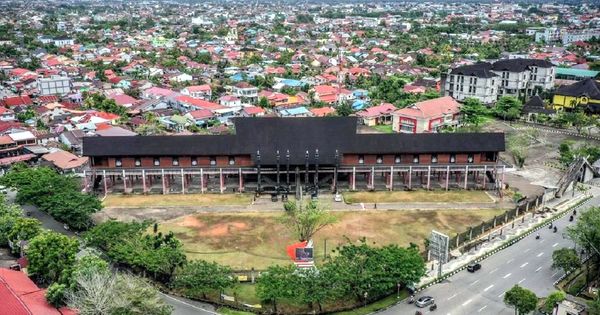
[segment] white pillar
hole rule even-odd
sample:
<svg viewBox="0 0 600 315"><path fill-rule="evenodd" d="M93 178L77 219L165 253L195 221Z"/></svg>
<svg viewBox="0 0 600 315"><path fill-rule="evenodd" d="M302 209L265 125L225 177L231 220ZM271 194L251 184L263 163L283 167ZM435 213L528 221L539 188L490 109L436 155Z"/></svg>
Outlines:
<svg viewBox="0 0 600 315"><path fill-rule="evenodd" d="M449 166L447 166L446 177L445 187L446 191L449 189L449 170L450 170Z"/></svg>
<svg viewBox="0 0 600 315"><path fill-rule="evenodd" d="M356 186L355 184L356 178L355 174L356 176L356 167L353 167L352 174L352 189L353 191L356 190Z"/></svg>
<svg viewBox="0 0 600 315"><path fill-rule="evenodd" d="M431 171L431 167L429 164L428 168L427 179L427 190L430 190L430 179Z"/></svg>
<svg viewBox="0 0 600 315"><path fill-rule="evenodd" d="M147 190L146 185L146 176L144 168L142 171L142 178L143 190L143 194L146 194Z"/></svg>
<svg viewBox="0 0 600 315"><path fill-rule="evenodd" d="M371 177L371 181L369 182L371 182L370 189L374 190L375 188L374 180L375 178L375 172L374 167L372 167L370 177Z"/></svg>
<svg viewBox="0 0 600 315"><path fill-rule="evenodd" d="M412 189L412 166L409 166L409 177L408 184L409 190Z"/></svg>
<svg viewBox="0 0 600 315"><path fill-rule="evenodd" d="M106 170L103 170L103 175L104 191L105 196L108 192L107 190L108 184L107 186Z"/></svg>
<svg viewBox="0 0 600 315"><path fill-rule="evenodd" d="M469 167L468 164L465 168L465 172L464 187L465 191L467 189L468 181L468 175Z"/></svg>
<svg viewBox="0 0 600 315"><path fill-rule="evenodd" d="M225 192L224 191L224 181L222 169L221 167L219 170L220 192L221 193Z"/></svg>
<svg viewBox="0 0 600 315"><path fill-rule="evenodd" d="M200 172L200 181L201 189L201 193L204 193L205 192L204 183L204 179L203 170L201 167Z"/></svg>
<svg viewBox="0 0 600 315"><path fill-rule="evenodd" d="M125 170L122 170L122 174L123 182L124 193L128 193L126 191L126 175Z"/></svg>
<svg viewBox="0 0 600 315"><path fill-rule="evenodd" d="M238 171L239 177L239 192L241 193L243 190L243 174L241 169L240 167Z"/></svg>
<svg viewBox="0 0 600 315"><path fill-rule="evenodd" d="M181 167L180 171L181 173L181 182L182 194L185 194L185 184L184 171Z"/></svg>
<svg viewBox="0 0 600 315"><path fill-rule="evenodd" d="M485 191L486 185L487 169L487 165L484 165L483 180L483 188Z"/></svg>
<svg viewBox="0 0 600 315"><path fill-rule="evenodd" d="M164 169L161 169L161 176L162 182L163 194L164 194L168 193L166 191L165 174Z"/></svg>
<svg viewBox="0 0 600 315"><path fill-rule="evenodd" d="M390 175L389 186L390 184L389 190L392 191L393 191L393 180L394 168L395 167L391 166L390 171Z"/></svg>

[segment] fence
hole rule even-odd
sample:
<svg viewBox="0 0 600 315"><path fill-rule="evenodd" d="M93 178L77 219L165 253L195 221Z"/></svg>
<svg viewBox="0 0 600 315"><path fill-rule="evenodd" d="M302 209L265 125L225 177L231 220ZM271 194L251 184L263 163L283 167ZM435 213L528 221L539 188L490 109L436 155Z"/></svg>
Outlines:
<svg viewBox="0 0 600 315"><path fill-rule="evenodd" d="M514 209L508 210L503 214L497 216L476 226L472 226L464 232L458 234L450 239L449 249L454 249L459 248L464 245L471 246L477 245L477 239L481 236L495 229L496 227L504 225L513 220L531 211L533 211L541 205L543 200L543 194L533 199L518 205Z"/></svg>

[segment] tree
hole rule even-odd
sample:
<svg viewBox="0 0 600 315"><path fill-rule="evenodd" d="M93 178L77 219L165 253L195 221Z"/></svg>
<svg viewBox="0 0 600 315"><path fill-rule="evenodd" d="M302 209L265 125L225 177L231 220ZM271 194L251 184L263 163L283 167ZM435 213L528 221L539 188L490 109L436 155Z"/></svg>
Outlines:
<svg viewBox="0 0 600 315"><path fill-rule="evenodd" d="M120 273L96 272L97 273L83 274L76 279L76 286L72 289L67 290L65 295L68 306L78 310L80 314L104 314L119 315L123 314L132 315L164 315L171 314L173 308L166 305L159 295L157 290L144 279L127 274Z"/></svg>
<svg viewBox="0 0 600 315"><path fill-rule="evenodd" d="M3 196L0 196L0 246L4 247L8 245L9 235L17 219L21 217L23 213L21 208L16 205L8 205L5 200Z"/></svg>
<svg viewBox="0 0 600 315"><path fill-rule="evenodd" d="M567 227L567 236L571 239L578 245L586 250L586 252L594 254L598 271L600 271L600 246L597 244L600 244L600 207L593 207L582 213L581 214L575 225Z"/></svg>
<svg viewBox="0 0 600 315"><path fill-rule="evenodd" d="M64 298L66 286L67 285L56 282L50 285L47 290L45 296L48 303L58 308L64 306Z"/></svg>
<svg viewBox="0 0 600 315"><path fill-rule="evenodd" d="M588 315L600 315L600 295L599 295L593 300L588 302L588 307L589 305L588 311Z"/></svg>
<svg viewBox="0 0 600 315"><path fill-rule="evenodd" d="M215 292L220 293L225 289L234 285L236 281L230 268L226 266L222 266L213 262L212 263L201 260L197 260L189 263L178 270L172 283L172 287L182 292L185 296L195 298L201 298L206 299L206 294L210 292Z"/></svg>
<svg viewBox="0 0 600 315"><path fill-rule="evenodd" d="M484 121L484 117L488 112L488 110L479 99L473 98L466 98L460 108L461 118L464 123L470 125L478 126Z"/></svg>
<svg viewBox="0 0 600 315"><path fill-rule="evenodd" d="M261 96L258 103L258 106L262 108L270 108L272 107L267 98L263 96Z"/></svg>
<svg viewBox="0 0 600 315"><path fill-rule="evenodd" d="M494 110L495 115L502 118L504 120L514 120L520 117L523 106L522 102L518 99L512 96L502 96L496 103Z"/></svg>
<svg viewBox="0 0 600 315"><path fill-rule="evenodd" d="M263 301L273 303L274 312L277 313L277 301L283 299L292 298L294 294L295 279L294 275L295 267L291 265L283 266L276 265L268 267L266 271L262 273L257 282L256 289L256 295Z"/></svg>
<svg viewBox="0 0 600 315"><path fill-rule="evenodd" d="M510 290L506 291L504 298L504 303L515 308L515 314L527 314L531 312L536 309L538 299L535 294L531 291L527 289L523 288L518 285L514 285Z"/></svg>
<svg viewBox="0 0 600 315"><path fill-rule="evenodd" d="M563 248L554 251L552 255L553 261L552 267L556 269L562 269L564 273L568 273L580 267L581 266L581 262L575 250L570 248Z"/></svg>
<svg viewBox="0 0 600 315"><path fill-rule="evenodd" d="M379 248L368 246L364 240L359 244L350 244L336 249L337 255L331 258L323 268L328 269L333 275L329 281L338 282L338 286L343 288L345 296L354 296L357 300L366 302L369 298L376 299L394 291L399 284L404 286L417 284L426 271L424 262L416 246L411 246L407 248L402 248L395 245L389 245Z"/></svg>
<svg viewBox="0 0 600 315"><path fill-rule="evenodd" d="M563 112L559 114L566 123L571 125L577 130L578 134L581 134L582 130L587 127L593 126L597 120L585 113L581 107L582 106L577 106L575 110L570 112Z"/></svg>
<svg viewBox="0 0 600 315"><path fill-rule="evenodd" d="M13 251L17 253L20 248L19 241L27 241L32 239L43 231L39 220L30 218L19 217L15 219L14 224L8 234L8 239L12 242L14 247Z"/></svg>
<svg viewBox="0 0 600 315"><path fill-rule="evenodd" d="M353 110L349 102L345 101L346 102L343 102L336 107L336 112L339 116L346 117L352 114L353 112Z"/></svg>
<svg viewBox="0 0 600 315"><path fill-rule="evenodd" d="M71 238L53 231L47 231L33 238L29 243L26 251L29 262L28 273L34 276L43 282L51 283L57 281L65 270L74 264L75 260L75 256L79 248L79 243L77 239Z"/></svg>
<svg viewBox="0 0 600 315"><path fill-rule="evenodd" d="M150 225L150 221L138 222L122 222L114 220L109 220L95 226L84 234L84 243L88 246L92 246L107 252L111 250L115 244L122 243L131 238L141 235Z"/></svg>
<svg viewBox="0 0 600 315"><path fill-rule="evenodd" d="M515 134L511 134L507 139L507 148L513 157L515 163L519 168L523 167L528 154L528 151L531 144L532 139L535 139L538 135L538 131L534 130L529 131L521 132Z"/></svg>
<svg viewBox="0 0 600 315"><path fill-rule="evenodd" d="M559 303L565 299L566 297L565 293L562 291L556 291L552 293L546 298L546 299L544 303L543 310L548 314L553 314L553 311L557 303Z"/></svg>
<svg viewBox="0 0 600 315"><path fill-rule="evenodd" d="M285 213L279 220L290 229L300 241L309 241L315 233L324 228L336 222L337 218L329 213L315 201L309 201L306 205L299 203L289 201L284 205Z"/></svg>

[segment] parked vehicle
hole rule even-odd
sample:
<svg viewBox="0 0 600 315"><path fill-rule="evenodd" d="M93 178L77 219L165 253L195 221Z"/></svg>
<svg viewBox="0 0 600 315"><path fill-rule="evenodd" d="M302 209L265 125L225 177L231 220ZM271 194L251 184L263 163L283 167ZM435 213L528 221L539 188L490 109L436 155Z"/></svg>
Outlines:
<svg viewBox="0 0 600 315"><path fill-rule="evenodd" d="M474 273L476 271L482 268L480 263L469 263L471 264L467 265L467 271Z"/></svg>
<svg viewBox="0 0 600 315"><path fill-rule="evenodd" d="M423 308L435 303L433 297L429 296L421 296L415 303L417 307Z"/></svg>

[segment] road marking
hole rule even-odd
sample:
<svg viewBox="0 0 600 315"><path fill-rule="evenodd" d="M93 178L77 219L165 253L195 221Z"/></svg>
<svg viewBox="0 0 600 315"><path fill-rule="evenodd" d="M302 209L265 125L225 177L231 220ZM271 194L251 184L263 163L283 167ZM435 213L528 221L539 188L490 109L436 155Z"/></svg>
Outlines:
<svg viewBox="0 0 600 315"><path fill-rule="evenodd" d="M495 286L493 284L484 289L484 293L485 292L492 288L493 287Z"/></svg>
<svg viewBox="0 0 600 315"><path fill-rule="evenodd" d="M500 298L506 293L504 292L499 295L497 296Z"/></svg>
<svg viewBox="0 0 600 315"><path fill-rule="evenodd" d="M465 306L471 302L472 302L472 299L470 299L466 301L461 305L464 306Z"/></svg>
<svg viewBox="0 0 600 315"><path fill-rule="evenodd" d="M545 253L541 252L536 256L538 257L540 257Z"/></svg>
<svg viewBox="0 0 600 315"><path fill-rule="evenodd" d="M539 267L534 271L537 272L543 268L541 266Z"/></svg>
<svg viewBox="0 0 600 315"><path fill-rule="evenodd" d="M522 268L523 268L528 265L528 262L526 262L519 267Z"/></svg>
<svg viewBox="0 0 600 315"><path fill-rule="evenodd" d="M526 278L521 279L518 283L519 284L520 284L526 280Z"/></svg>
<svg viewBox="0 0 600 315"><path fill-rule="evenodd" d="M186 302L170 296L162 293L159 294L163 295L163 296L176 301L182 304L198 310L200 310L210 314L219 315L218 313L211 311L205 309L191 304Z"/></svg>
<svg viewBox="0 0 600 315"><path fill-rule="evenodd" d="M497 268L493 270L488 273L491 274L497 271L499 269Z"/></svg>
<svg viewBox="0 0 600 315"><path fill-rule="evenodd" d="M511 273L506 274L503 278L504 279L509 278L507 277L511 276Z"/></svg>
<svg viewBox="0 0 600 315"><path fill-rule="evenodd" d="M558 274L560 272L558 271L554 273L551 277L552 278Z"/></svg>
<svg viewBox="0 0 600 315"><path fill-rule="evenodd" d="M532 249L529 248L525 250L524 253L526 253Z"/></svg>
<svg viewBox="0 0 600 315"><path fill-rule="evenodd" d="M509 264L514 261L514 258L509 260L508 259L507 264Z"/></svg>
<svg viewBox="0 0 600 315"><path fill-rule="evenodd" d="M448 298L447 300L450 300L457 296L457 294L454 294L454 295Z"/></svg>
<svg viewBox="0 0 600 315"><path fill-rule="evenodd" d="M478 310L478 312L482 312L483 310L487 308L487 305L486 305L482 307Z"/></svg>
<svg viewBox="0 0 600 315"><path fill-rule="evenodd" d="M540 243L544 243L545 240L544 239L540 241Z"/></svg>
<svg viewBox="0 0 600 315"><path fill-rule="evenodd" d="M479 282L479 280L476 280L469 285L470 286L471 286Z"/></svg>
<svg viewBox="0 0 600 315"><path fill-rule="evenodd" d="M556 243L552 245L552 247L556 247L559 243Z"/></svg>

